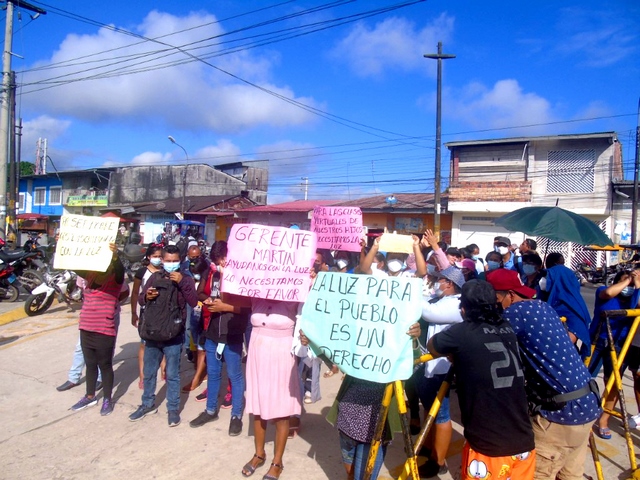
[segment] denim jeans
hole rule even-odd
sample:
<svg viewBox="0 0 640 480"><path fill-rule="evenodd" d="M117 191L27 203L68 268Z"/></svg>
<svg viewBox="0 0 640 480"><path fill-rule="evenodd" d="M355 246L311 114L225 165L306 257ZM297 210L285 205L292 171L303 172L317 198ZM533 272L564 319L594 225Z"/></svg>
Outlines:
<svg viewBox="0 0 640 480"><path fill-rule="evenodd" d="M144 389L142 397L142 405L146 407L151 407L155 404L157 375L163 356L166 358L167 407L168 411L178 411L180 404L180 359L182 348L183 338L179 338L180 341L168 345L162 342L146 341L144 353L144 364L143 368L144 378Z"/></svg>
<svg viewBox="0 0 640 480"><path fill-rule="evenodd" d="M82 371L85 365L85 362L81 346L80 338L79 337L75 348L73 356L73 362L68 374L68 379L71 383L78 384L82 376ZM97 381L100 382L102 381L101 372L98 368L98 374Z"/></svg>
<svg viewBox="0 0 640 480"><path fill-rule="evenodd" d="M232 404L231 416L242 417L243 409L245 385L244 375L242 371L242 344L225 345L223 353L227 368L227 374L231 384ZM222 360L216 352L219 344L207 338L205 344L208 380L207 381L207 392L208 390L206 409L208 413L214 413L218 408L218 396L220 387L222 366Z"/></svg>
<svg viewBox="0 0 640 480"><path fill-rule="evenodd" d="M371 444L359 442L340 432L340 446L342 454L343 463L353 465L354 473L354 480L361 480L364 476L365 471ZM371 477L373 479L377 479L383 463L387 448L387 444L381 444L378 450Z"/></svg>

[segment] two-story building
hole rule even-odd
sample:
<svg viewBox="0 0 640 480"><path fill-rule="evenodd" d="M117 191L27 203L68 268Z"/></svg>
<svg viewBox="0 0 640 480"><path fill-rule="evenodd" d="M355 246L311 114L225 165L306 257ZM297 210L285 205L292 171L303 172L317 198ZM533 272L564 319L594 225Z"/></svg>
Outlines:
<svg viewBox="0 0 640 480"><path fill-rule="evenodd" d="M498 235L507 236L518 245L526 237L520 232L509 232L493 224L496 218L519 208L529 206L558 206L589 218L600 226L608 236L613 234L612 209L612 183L623 178L621 149L615 132L600 133L512 138L472 141L450 142L446 144L451 153L448 211L452 213L452 244L462 246L472 243L478 244L483 255L492 248L493 238ZM568 243L549 242L548 251L559 251L565 255L568 264L575 263L586 255L581 246ZM548 241L543 240L540 249L543 254Z"/></svg>
<svg viewBox="0 0 640 480"><path fill-rule="evenodd" d="M46 215L48 218L46 234L52 235L59 226L60 217L66 213L89 215L98 215L101 209L107 208L109 176L114 169L102 168L78 171L67 171L37 175L22 176L19 183L19 199L17 211L17 215L31 214ZM29 225L22 224L23 230L29 229Z"/></svg>

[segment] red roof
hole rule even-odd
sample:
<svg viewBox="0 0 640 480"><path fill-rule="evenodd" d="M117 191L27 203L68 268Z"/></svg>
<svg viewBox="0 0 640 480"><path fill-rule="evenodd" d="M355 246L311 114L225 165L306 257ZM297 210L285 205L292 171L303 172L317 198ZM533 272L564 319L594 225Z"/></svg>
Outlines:
<svg viewBox="0 0 640 480"><path fill-rule="evenodd" d="M315 206L339 205L342 202L339 200L300 200L271 205L265 205L245 208L236 212L240 214L243 212L308 212L313 210Z"/></svg>

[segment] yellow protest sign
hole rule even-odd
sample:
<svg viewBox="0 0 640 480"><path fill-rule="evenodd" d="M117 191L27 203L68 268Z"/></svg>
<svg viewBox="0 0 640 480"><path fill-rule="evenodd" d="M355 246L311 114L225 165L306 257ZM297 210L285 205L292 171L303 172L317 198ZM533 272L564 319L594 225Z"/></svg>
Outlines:
<svg viewBox="0 0 640 480"><path fill-rule="evenodd" d="M107 270L113 254L109 248L109 243L115 242L120 218L106 218L67 214L62 216L60 224L60 235L56 247L54 262L54 269L89 270L103 272Z"/></svg>
<svg viewBox="0 0 640 480"><path fill-rule="evenodd" d="M413 253L413 239L411 235L405 235L385 232L380 238L379 247L379 251L399 253Z"/></svg>

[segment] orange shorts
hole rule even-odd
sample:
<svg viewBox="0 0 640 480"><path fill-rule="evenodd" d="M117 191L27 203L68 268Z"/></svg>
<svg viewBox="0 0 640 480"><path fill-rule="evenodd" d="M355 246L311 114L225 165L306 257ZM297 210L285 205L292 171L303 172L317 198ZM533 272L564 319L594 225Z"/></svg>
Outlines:
<svg viewBox="0 0 640 480"><path fill-rule="evenodd" d="M515 456L490 457L474 451L466 441L462 453L462 479L485 479L498 480L502 479L523 480L531 480L534 478L535 466L535 449Z"/></svg>

